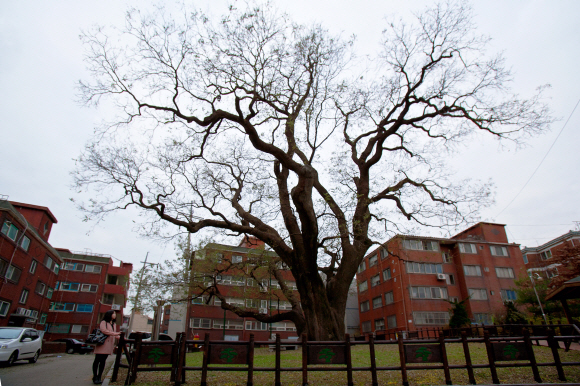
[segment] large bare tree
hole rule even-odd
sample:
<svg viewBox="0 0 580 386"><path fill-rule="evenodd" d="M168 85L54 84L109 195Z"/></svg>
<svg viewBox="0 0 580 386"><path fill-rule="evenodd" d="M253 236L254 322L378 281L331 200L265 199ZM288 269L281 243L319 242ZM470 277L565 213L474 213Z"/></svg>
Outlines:
<svg viewBox="0 0 580 386"><path fill-rule="evenodd" d="M344 314L348 290L360 262L375 241L408 229L410 224L451 228L473 222L481 206L491 203L489 184L452 180L453 171L444 163L458 142L484 135L517 140L545 129L551 120L539 94L524 100L509 92L510 75L500 56L486 55L487 39L474 32L470 10L460 2L436 6L415 17L413 23L388 24L375 58L356 57L355 43L333 35L319 25L298 25L268 5L229 10L220 20L197 12L157 10L151 13L129 11L124 30L99 29L83 34L92 80L80 83L81 99L89 105L105 100L118 114L100 129L79 158L75 176L78 189L93 188L95 198L82 205L89 217L100 217L114 210L136 206L155 217L147 231L157 233L161 224L171 223L194 234L208 228L223 230L223 234L252 235L264 241L293 272L301 299L293 299L293 309L275 317L291 320L313 340L339 339L344 333ZM270 316L255 314L256 319L266 322L275 321Z"/></svg>

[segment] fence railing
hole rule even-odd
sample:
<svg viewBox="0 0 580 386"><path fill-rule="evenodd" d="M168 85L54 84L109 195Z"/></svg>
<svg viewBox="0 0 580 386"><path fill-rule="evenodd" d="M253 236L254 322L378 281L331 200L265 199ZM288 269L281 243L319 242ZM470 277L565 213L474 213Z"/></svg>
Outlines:
<svg viewBox="0 0 580 386"><path fill-rule="evenodd" d="M274 341L255 341L252 333L249 341L234 341L210 340L207 333L204 340L186 340L185 333L178 333L176 341L142 341L142 335L138 333L136 339L128 340L121 333L111 382L116 382L120 368L127 368L126 386L136 382L138 373L148 371L170 372L170 379L176 386L185 383L187 371L201 372L201 386L207 386L208 372L242 371L247 373L247 386L253 386L254 372L275 372L275 386L281 386L281 373L286 372L302 372L302 385L307 386L309 371L346 371L348 386L353 386L353 372L371 372L372 386L378 386L378 371L400 371L403 386L409 386L407 373L411 370L443 370L446 384L452 385L451 369L466 369L470 384L475 384L474 369L489 368L493 384L500 384L497 369L509 367L530 367L536 382L542 382L538 368L542 366L555 366L560 381L566 382L564 366L579 366L580 362L561 362L558 350L560 341L578 340L578 334L556 336L553 328L545 328L546 335L530 335L533 326L522 326L520 336L491 336L490 331L484 329L482 337L468 336L467 330L461 330L459 336L449 337L442 333L435 338L404 339L402 333L395 339L377 341L371 334L366 341L352 341L346 333L344 341L308 341L305 334L297 341L281 341L279 333ZM376 345L397 345L400 363L396 366L382 366L376 361L375 349ZM254 351L256 346L273 346L275 358L275 367L254 367ZM298 367L281 367L282 346L297 346L302 348L302 365ZM546 340L553 358L551 362L537 363L532 344L532 340ZM353 367L351 348L356 345L368 347L371 366ZM449 364L445 344L461 344L465 360L465 364ZM202 366L186 366L186 348L201 345L203 356ZM472 363L469 343L484 343L487 356L487 363ZM123 353L127 359L127 365L121 362ZM161 367L143 365L171 365Z"/></svg>

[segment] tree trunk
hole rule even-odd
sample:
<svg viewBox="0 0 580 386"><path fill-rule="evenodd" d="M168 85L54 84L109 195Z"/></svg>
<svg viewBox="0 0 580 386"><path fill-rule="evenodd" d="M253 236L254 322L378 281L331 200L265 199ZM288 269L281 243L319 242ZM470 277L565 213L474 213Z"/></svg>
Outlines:
<svg viewBox="0 0 580 386"><path fill-rule="evenodd" d="M344 339L345 327L344 321L346 300L346 294L336 294L331 304L326 287L318 272L310 274L302 274L303 280L296 280L300 296L300 300L306 323L304 332L306 332L309 340L327 341Z"/></svg>

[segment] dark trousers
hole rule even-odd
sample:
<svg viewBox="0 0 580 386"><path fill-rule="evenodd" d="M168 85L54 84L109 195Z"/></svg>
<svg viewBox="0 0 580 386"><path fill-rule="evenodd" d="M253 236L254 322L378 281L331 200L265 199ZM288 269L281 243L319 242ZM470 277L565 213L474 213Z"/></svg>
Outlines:
<svg viewBox="0 0 580 386"><path fill-rule="evenodd" d="M101 378L105 367L105 363L108 356L108 354L95 354L95 358L93 364L93 376L96 377Z"/></svg>

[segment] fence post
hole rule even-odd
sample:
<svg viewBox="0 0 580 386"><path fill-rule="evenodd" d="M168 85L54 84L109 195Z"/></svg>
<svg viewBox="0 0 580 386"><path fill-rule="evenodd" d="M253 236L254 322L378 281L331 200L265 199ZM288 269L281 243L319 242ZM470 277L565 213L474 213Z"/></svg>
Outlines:
<svg viewBox="0 0 580 386"><path fill-rule="evenodd" d="M495 365L495 359L493 353L493 352L489 338L489 331L485 329L484 330L483 332L484 336L484 341L485 343L489 366L492 378L492 382L495 384L499 384L500 383L498 378L497 371Z"/></svg>
<svg viewBox="0 0 580 386"><path fill-rule="evenodd" d="M125 339L124 340L125 333L121 332L120 338L118 343L117 346L117 350L114 364L113 373L111 378L111 382L115 382L117 379L119 367L122 356L124 343Z"/></svg>
<svg viewBox="0 0 580 386"><path fill-rule="evenodd" d="M558 374L558 379L561 381L566 382L566 378L563 369L558 351L559 344L554 338L555 333L553 329L549 329L548 334L548 343L551 349L554 360Z"/></svg>
<svg viewBox="0 0 580 386"><path fill-rule="evenodd" d="M439 337L440 349L441 351L444 370L445 379L447 385L452 385L452 383L450 373L449 364L446 351L445 342L445 337L441 335Z"/></svg>
<svg viewBox="0 0 580 386"><path fill-rule="evenodd" d="M307 362L307 338L306 333L303 333L301 339L302 337L302 366L303 386L308 386Z"/></svg>
<svg viewBox="0 0 580 386"><path fill-rule="evenodd" d="M539 383L543 383L539 373L533 350L533 347L530 338L529 331L525 330L523 336L524 334L524 341L530 357L530 362L534 376L535 381Z"/></svg>
<svg viewBox="0 0 580 386"><path fill-rule="evenodd" d="M180 361L181 355L181 333L176 333L176 339L174 343L175 360L172 364L172 373L169 380L174 382L176 386L179 386L181 383Z"/></svg>
<svg viewBox="0 0 580 386"><path fill-rule="evenodd" d="M345 334L345 339L347 367L347 385L349 386L353 386L352 366L351 349L350 335L349 334ZM371 338L369 335L369 339Z"/></svg>
<svg viewBox="0 0 580 386"><path fill-rule="evenodd" d="M178 333L176 337L177 341L174 343L178 345L177 356L177 367L175 373L175 386L178 386L185 382L185 376L184 365L185 361L186 341L186 333Z"/></svg>
<svg viewBox="0 0 580 386"><path fill-rule="evenodd" d="M276 334L275 355L275 386L281 386L281 351L280 334L278 333Z"/></svg>
<svg viewBox="0 0 580 386"><path fill-rule="evenodd" d="M140 360L141 353L142 347L142 333L136 333L135 344L135 350L133 358L131 365L130 377L129 384L134 383L136 382L137 376L138 367Z"/></svg>
<svg viewBox="0 0 580 386"><path fill-rule="evenodd" d="M403 386L409 386L409 384L407 374L406 364L404 350L403 339L402 334L398 334L398 344L400 360L401 368L402 382Z"/></svg>
<svg viewBox="0 0 580 386"><path fill-rule="evenodd" d="M467 335L466 332L462 332L461 337L464 353L466 364L469 380L470 384L471 384L475 385L476 383L474 376L473 368L467 339Z"/></svg>
<svg viewBox="0 0 580 386"><path fill-rule="evenodd" d="M208 358L209 350L209 333L205 333L203 348L203 352L202 371L200 386L207 386L207 369L209 357Z"/></svg>
<svg viewBox="0 0 580 386"><path fill-rule="evenodd" d="M252 332L250 335L249 346L248 351L249 349L248 358L248 373L247 386L253 386L253 381L254 359L254 335Z"/></svg>
<svg viewBox="0 0 580 386"><path fill-rule="evenodd" d="M376 360L375 355L374 338L370 335L369 340L370 362L371 366L372 386L378 386L377 372L376 367Z"/></svg>

